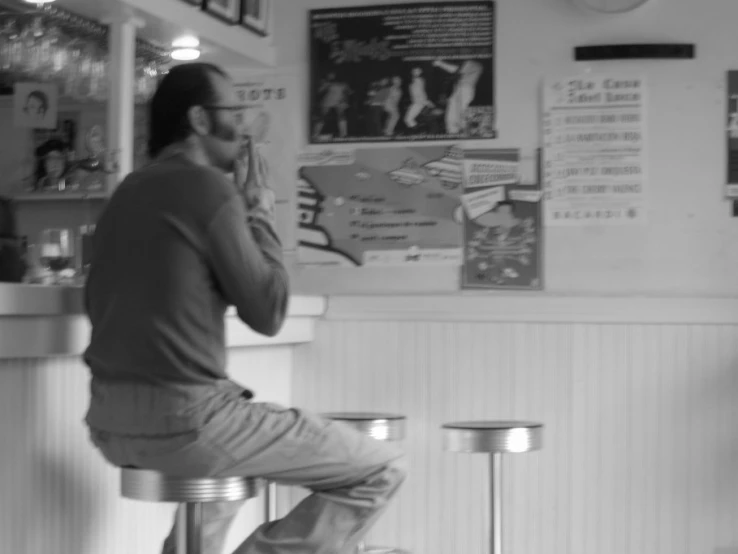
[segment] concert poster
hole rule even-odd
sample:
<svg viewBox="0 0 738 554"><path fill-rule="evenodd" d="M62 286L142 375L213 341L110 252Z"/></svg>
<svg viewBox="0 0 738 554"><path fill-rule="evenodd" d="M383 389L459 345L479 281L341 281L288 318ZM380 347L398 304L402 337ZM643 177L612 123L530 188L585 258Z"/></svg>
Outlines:
<svg viewBox="0 0 738 554"><path fill-rule="evenodd" d="M313 144L408 141L496 139L495 68L495 3L488 1L463 1L403 4L316 10L310 11L310 111L309 140Z"/></svg>

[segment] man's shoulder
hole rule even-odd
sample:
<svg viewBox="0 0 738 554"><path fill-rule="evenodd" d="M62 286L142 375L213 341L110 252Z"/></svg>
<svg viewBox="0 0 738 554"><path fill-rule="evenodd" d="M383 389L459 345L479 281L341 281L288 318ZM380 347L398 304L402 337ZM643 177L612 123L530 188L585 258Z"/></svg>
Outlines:
<svg viewBox="0 0 738 554"><path fill-rule="evenodd" d="M170 194L176 191L178 196L183 195L204 201L211 199L216 202L224 202L236 194L235 188L222 171L212 167L174 161L176 162L156 162L148 165L130 174L121 185L123 188L130 187L146 189L155 194L157 190Z"/></svg>

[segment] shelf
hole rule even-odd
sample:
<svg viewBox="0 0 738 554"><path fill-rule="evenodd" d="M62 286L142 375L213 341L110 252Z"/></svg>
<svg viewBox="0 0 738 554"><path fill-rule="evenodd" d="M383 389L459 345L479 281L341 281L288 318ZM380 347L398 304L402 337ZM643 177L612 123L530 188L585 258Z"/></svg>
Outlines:
<svg viewBox="0 0 738 554"><path fill-rule="evenodd" d="M108 199L108 194L104 192L40 192L36 193L28 193L9 196L13 202L50 202L73 201L103 201Z"/></svg>

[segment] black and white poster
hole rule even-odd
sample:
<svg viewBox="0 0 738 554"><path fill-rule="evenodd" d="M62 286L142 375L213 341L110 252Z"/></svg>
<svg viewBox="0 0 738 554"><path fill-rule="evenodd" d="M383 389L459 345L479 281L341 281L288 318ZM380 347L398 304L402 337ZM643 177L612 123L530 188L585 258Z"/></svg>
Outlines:
<svg viewBox="0 0 738 554"><path fill-rule="evenodd" d="M315 10L310 12L311 82L311 108L310 143L383 142L397 141L486 139L496 138L495 74L495 3L488 1L465 1L404 4Z"/></svg>

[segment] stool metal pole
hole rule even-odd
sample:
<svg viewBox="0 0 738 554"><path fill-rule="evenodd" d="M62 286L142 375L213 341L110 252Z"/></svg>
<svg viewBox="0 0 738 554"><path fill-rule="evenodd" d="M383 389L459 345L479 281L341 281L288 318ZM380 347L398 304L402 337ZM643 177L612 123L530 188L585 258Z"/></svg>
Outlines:
<svg viewBox="0 0 738 554"><path fill-rule="evenodd" d="M498 452L493 452L490 456L490 506L491 510L490 519L490 554L502 554L502 454Z"/></svg>
<svg viewBox="0 0 738 554"><path fill-rule="evenodd" d="M202 503L196 502L191 503L187 503L185 508L186 512L186 554L202 554Z"/></svg>
<svg viewBox="0 0 738 554"><path fill-rule="evenodd" d="M264 487L264 521L267 522L277 520L277 484L269 480Z"/></svg>

